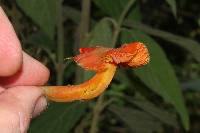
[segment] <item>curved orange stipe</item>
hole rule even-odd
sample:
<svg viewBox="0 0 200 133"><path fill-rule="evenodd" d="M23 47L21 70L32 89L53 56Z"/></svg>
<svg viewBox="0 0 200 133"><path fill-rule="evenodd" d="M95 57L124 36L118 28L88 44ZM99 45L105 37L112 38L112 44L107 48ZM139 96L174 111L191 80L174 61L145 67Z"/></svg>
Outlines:
<svg viewBox="0 0 200 133"><path fill-rule="evenodd" d="M61 102L67 102L71 101L78 100L90 99L95 97L99 95L107 88L111 81L115 73L116 69L116 65L110 64L106 64L105 69L104 71L96 73L96 74L94 77L87 81L79 85L58 86L45 86L43 87L46 95L49 99L54 101Z"/></svg>
<svg viewBox="0 0 200 133"><path fill-rule="evenodd" d="M89 80L79 85L56 86L45 86L41 87L44 89L44 94L50 99L54 101L61 102L67 102L76 100L89 99L96 97L99 95L107 88L111 81L118 65L129 67L133 67L134 68L146 65L149 61L150 59L148 50L144 44L139 42L135 42L123 45L119 48L107 48L103 47L83 48L79 48L80 54L74 57L73 58L73 59L78 65L82 67L86 70L92 70L96 72L95 76Z"/></svg>

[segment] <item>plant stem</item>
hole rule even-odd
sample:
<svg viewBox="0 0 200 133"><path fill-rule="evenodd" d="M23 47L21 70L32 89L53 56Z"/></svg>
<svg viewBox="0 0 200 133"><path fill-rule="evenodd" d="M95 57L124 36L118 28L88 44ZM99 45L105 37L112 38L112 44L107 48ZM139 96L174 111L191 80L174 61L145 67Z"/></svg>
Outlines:
<svg viewBox="0 0 200 133"><path fill-rule="evenodd" d="M57 80L56 78L57 85L62 85L63 81L63 77L64 65L63 63L64 59L64 33L63 29L64 29L63 25L62 12L62 0L59 0L58 4L57 2L57 10L58 8L57 14L58 12L57 18L58 16L57 20L58 18L57 25L57 38L58 36L57 41L57 69L56 67L57 71Z"/></svg>
<svg viewBox="0 0 200 133"><path fill-rule="evenodd" d="M135 2L137 0L129 0L129 1L125 7L123 11L119 17L118 21L117 22L118 25L117 26L114 32L113 39L112 44L113 42L113 47L115 45L118 39L119 33L120 33L120 29L125 18L128 12L132 6Z"/></svg>
<svg viewBox="0 0 200 133"><path fill-rule="evenodd" d="M100 114L102 110L102 106L104 98L104 95L101 95L98 99L93 111L93 117L91 126L90 131L90 133L97 133L98 131L98 123Z"/></svg>
<svg viewBox="0 0 200 133"><path fill-rule="evenodd" d="M82 41L84 40L86 35L89 31L90 17L90 7L91 1L89 0L83 0L82 3L82 10L81 17L81 21L79 29L79 40L80 40L79 44L82 45Z"/></svg>
<svg viewBox="0 0 200 133"><path fill-rule="evenodd" d="M90 17L90 10L91 0L82 0L82 6L81 17L81 21L79 26L78 37L77 48L83 47L82 46L86 36L89 31ZM80 70L80 68L77 68L76 73L76 83L78 83L82 81L83 79L83 71Z"/></svg>
<svg viewBox="0 0 200 133"><path fill-rule="evenodd" d="M92 125L91 123L90 133L97 133L98 131L98 126L97 124L99 120L99 117L102 111L104 110L105 106L103 102L104 101L104 97L102 94L97 100L97 102L94 108L93 114ZM124 20L124 19L126 16L128 12L136 0L130 0L125 7L119 18L118 23L117 21L117 26L114 28L116 28L114 33L113 36L113 41L112 39L113 47L116 43L120 32L120 29Z"/></svg>

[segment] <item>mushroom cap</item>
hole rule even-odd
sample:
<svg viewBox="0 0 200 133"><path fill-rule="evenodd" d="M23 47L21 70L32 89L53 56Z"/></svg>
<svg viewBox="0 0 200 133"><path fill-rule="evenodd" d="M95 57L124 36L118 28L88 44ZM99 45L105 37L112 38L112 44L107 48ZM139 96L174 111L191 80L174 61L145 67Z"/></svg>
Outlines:
<svg viewBox="0 0 200 133"><path fill-rule="evenodd" d="M99 47L79 48L80 54L74 57L73 58L76 63L80 66L87 70L92 70L97 72L102 71L105 69L105 64L108 63L128 67L134 67L134 68L146 65L149 62L150 58L148 50L144 44L140 42L134 42L126 44L125 44L118 48L113 48Z"/></svg>

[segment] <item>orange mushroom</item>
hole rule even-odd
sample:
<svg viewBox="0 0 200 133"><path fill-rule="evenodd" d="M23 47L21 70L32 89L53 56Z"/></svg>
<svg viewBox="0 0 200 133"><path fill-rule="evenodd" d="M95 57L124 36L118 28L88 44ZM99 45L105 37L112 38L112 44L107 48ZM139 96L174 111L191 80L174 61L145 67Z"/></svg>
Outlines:
<svg viewBox="0 0 200 133"><path fill-rule="evenodd" d="M150 59L148 50L144 44L139 42L132 42L134 43L125 44L118 48L93 47L89 48L80 48L79 50L80 54L72 58L76 63L86 70L91 70L96 72L96 75L87 81L79 85L56 86L43 86L44 92L48 99L59 102L68 102L76 100L80 100L91 99L96 97L99 95L107 88L111 81L116 71L117 65L119 65L127 67L132 67L134 68L146 65L149 61L149 59Z"/></svg>

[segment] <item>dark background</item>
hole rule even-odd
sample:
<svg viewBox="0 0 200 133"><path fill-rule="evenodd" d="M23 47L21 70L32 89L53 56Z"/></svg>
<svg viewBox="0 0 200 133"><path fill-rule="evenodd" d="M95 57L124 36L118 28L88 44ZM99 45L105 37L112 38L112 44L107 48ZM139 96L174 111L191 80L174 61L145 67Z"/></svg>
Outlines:
<svg viewBox="0 0 200 133"><path fill-rule="evenodd" d="M165 133L163 132L178 133L187 132L196 133L200 132L200 70L200 0L96 0L0 0L0 3L14 26L16 32L21 41L24 50L47 66L51 70L51 75L48 85L74 84L82 82L91 77L92 73L83 71L73 62L68 60L64 62L64 58L76 55L79 47L89 47L99 45L109 47L118 47L123 44L134 41L140 41L147 45L151 56L151 61L147 66L136 69L119 68L111 84L103 95L91 101L79 101L71 103L56 103L50 102L46 111L32 121L29 131L29 133L97 133L150 133L154 132Z"/></svg>

